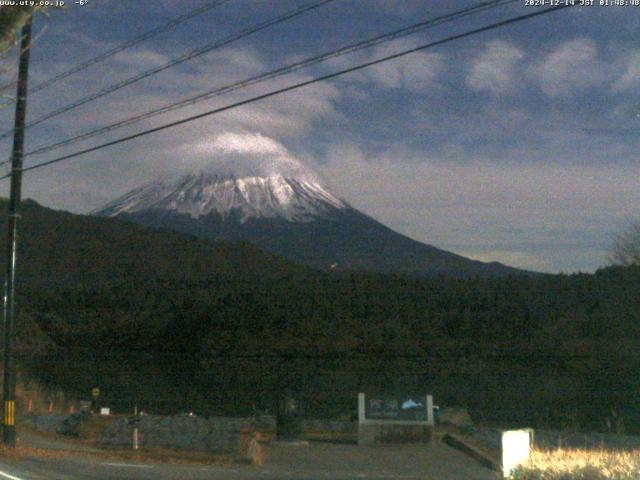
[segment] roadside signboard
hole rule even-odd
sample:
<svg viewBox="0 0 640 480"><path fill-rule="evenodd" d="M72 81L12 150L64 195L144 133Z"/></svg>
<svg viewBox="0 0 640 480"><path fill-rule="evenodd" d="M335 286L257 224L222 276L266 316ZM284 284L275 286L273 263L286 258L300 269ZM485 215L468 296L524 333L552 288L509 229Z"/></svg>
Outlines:
<svg viewBox="0 0 640 480"><path fill-rule="evenodd" d="M394 397L367 397L365 405L365 419L370 420L387 421L415 421L422 422L427 421L428 415L426 398L423 396L398 396Z"/></svg>
<svg viewBox="0 0 640 480"><path fill-rule="evenodd" d="M358 393L358 445L375 445L381 443L405 443L430 441L433 437L434 422L433 411L433 395L367 395L363 393Z"/></svg>

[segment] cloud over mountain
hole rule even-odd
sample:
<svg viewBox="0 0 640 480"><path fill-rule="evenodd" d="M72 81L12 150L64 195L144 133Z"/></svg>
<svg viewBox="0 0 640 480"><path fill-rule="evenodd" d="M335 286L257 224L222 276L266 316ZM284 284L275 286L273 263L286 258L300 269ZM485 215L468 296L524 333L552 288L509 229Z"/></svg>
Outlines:
<svg viewBox="0 0 640 480"><path fill-rule="evenodd" d="M219 174L240 177L252 176L269 177L276 175L319 183L320 178L310 167L306 166L289 151L283 144L272 138L257 132L223 132L217 136L184 146L183 170L200 170L206 172L214 171Z"/></svg>

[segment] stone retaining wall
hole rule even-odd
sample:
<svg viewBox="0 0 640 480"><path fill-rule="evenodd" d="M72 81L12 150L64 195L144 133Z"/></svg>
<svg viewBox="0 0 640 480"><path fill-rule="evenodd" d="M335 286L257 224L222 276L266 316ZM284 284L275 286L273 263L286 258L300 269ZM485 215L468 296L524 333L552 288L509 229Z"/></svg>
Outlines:
<svg viewBox="0 0 640 480"><path fill-rule="evenodd" d="M227 417L202 417L185 415L171 416L141 415L138 427L140 447L164 447L174 449L191 450L221 453L235 452L240 442L240 436L243 431L250 436L257 431L263 434L262 438L268 438L276 432L276 417L269 416L241 418ZM81 413L72 415L29 415L24 417L23 421L36 428L53 433L77 436L81 423L92 416L83 417ZM107 417L98 417L102 420L107 420L107 425L96 440L97 444L107 447L131 447L133 427L129 426L127 416L114 415ZM311 435L328 435L356 437L358 429L357 422L326 419L303 419L301 423L302 436Z"/></svg>
<svg viewBox="0 0 640 480"><path fill-rule="evenodd" d="M249 418L211 417L207 418L187 415L171 416L141 415L138 427L140 447L161 447L176 449L217 453L236 453L240 444L240 437L243 432L249 436L256 431L275 431L275 421L271 418ZM48 432L66 435L77 436L80 424L92 416L72 415L27 415L21 420L31 426ZM108 447L131 447L133 428L129 425L127 416L98 417L108 422L106 426L95 440L97 445Z"/></svg>
<svg viewBox="0 0 640 480"><path fill-rule="evenodd" d="M306 419L302 421L302 430L303 434L330 434L351 435L349 434L357 435L358 425L356 421L329 420L325 419Z"/></svg>
<svg viewBox="0 0 640 480"><path fill-rule="evenodd" d="M168 417L149 415L140 416L139 431L139 443L141 447L148 446L197 451L203 451L219 453L230 453L235 452L239 445L240 435L243 430L249 431L254 428L253 419L216 417L204 418L192 416L176 416ZM131 445L133 429L127 423L127 418L120 418L113 422L103 431L99 441L100 445L115 447L123 447Z"/></svg>
<svg viewBox="0 0 640 480"><path fill-rule="evenodd" d="M58 433L58 430L65 420L69 418L69 415L61 414L29 414L19 419L30 426L37 429L51 433Z"/></svg>

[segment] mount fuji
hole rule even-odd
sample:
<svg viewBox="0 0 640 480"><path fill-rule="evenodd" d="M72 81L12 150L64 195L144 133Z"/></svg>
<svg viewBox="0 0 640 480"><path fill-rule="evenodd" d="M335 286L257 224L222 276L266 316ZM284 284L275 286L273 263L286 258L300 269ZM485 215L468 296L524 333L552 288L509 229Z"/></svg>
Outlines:
<svg viewBox="0 0 640 480"><path fill-rule="evenodd" d="M346 201L330 193L314 175L299 171L289 175L280 171L257 174L224 172L209 169L170 178L164 178L139 187L94 212L94 215L114 217L151 227L171 229L203 238L236 242L249 242L263 249L289 259L320 269L349 270L429 276L444 275L456 277L495 276L529 273L497 263L486 263L469 259L411 239L394 231L349 205Z"/></svg>

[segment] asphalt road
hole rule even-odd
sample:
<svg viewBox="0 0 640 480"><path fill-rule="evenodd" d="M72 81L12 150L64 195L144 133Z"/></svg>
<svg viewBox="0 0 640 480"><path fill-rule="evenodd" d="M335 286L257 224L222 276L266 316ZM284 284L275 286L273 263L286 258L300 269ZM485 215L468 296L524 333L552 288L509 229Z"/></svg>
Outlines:
<svg viewBox="0 0 640 480"><path fill-rule="evenodd" d="M355 479L442 480L496 480L496 474L465 455L439 442L426 445L364 447L318 443L294 446L281 444L266 446L266 464L260 468L246 465L220 466L122 462L91 457L86 455L78 457L68 455L62 458L49 458L33 457L17 459L0 458L0 480L205 480L252 480L299 479L318 480L335 479L340 480Z"/></svg>

